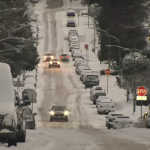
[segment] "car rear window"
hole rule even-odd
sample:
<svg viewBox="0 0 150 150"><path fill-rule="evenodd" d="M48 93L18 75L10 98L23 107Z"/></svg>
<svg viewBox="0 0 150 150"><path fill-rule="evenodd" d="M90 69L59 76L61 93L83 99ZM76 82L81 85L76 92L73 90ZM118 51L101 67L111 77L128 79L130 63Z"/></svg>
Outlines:
<svg viewBox="0 0 150 150"><path fill-rule="evenodd" d="M102 90L102 87L96 87L95 90Z"/></svg>
<svg viewBox="0 0 150 150"><path fill-rule="evenodd" d="M61 56L67 56L69 54L61 54Z"/></svg>
<svg viewBox="0 0 150 150"><path fill-rule="evenodd" d="M106 94L104 93L96 93L95 96L106 96Z"/></svg>
<svg viewBox="0 0 150 150"><path fill-rule="evenodd" d="M122 116L118 117L119 118L130 118L125 116L120 117Z"/></svg>

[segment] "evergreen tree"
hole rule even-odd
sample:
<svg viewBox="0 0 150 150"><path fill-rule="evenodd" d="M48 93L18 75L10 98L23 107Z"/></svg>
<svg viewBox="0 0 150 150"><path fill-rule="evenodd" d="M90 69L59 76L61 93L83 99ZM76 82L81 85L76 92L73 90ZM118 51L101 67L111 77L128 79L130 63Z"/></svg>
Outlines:
<svg viewBox="0 0 150 150"><path fill-rule="evenodd" d="M99 26L101 29L106 30L109 34L114 36L118 38L120 40L121 46L130 48L134 48L144 50L144 49L147 44L146 40L147 34L147 30L144 28L143 23L147 18L147 7L143 5L146 1L147 0L107 0L103 1L101 0L99 4L102 6L101 14L98 15ZM107 60L108 58L108 49L106 46L108 43L108 37L101 32L101 51L99 57L100 61ZM110 48L110 58L115 59L118 63L118 48ZM110 38L110 44L113 45L118 45L118 42L114 39ZM121 55L122 59L128 52L122 51L121 50L122 56Z"/></svg>
<svg viewBox="0 0 150 150"><path fill-rule="evenodd" d="M34 38L30 23L30 18L32 14L29 11L27 3L23 0L0 0L0 52L1 50L0 57L0 62L4 62L9 64L11 68L13 76L15 77L20 74L23 70L33 70L35 67L39 62L39 58L36 47L35 46L37 42L38 39ZM15 50L18 49L18 51Z"/></svg>

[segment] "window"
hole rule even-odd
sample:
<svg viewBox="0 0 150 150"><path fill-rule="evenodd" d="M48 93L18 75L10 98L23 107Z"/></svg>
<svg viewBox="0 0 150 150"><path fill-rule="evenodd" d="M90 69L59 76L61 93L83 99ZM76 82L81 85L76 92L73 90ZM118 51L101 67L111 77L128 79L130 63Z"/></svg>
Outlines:
<svg viewBox="0 0 150 150"><path fill-rule="evenodd" d="M53 109L55 111L64 111L65 109L65 107L63 106L54 106Z"/></svg>
<svg viewBox="0 0 150 150"><path fill-rule="evenodd" d="M95 90L102 90L102 87L96 87Z"/></svg>
<svg viewBox="0 0 150 150"><path fill-rule="evenodd" d="M61 56L67 56L69 54L61 54Z"/></svg>

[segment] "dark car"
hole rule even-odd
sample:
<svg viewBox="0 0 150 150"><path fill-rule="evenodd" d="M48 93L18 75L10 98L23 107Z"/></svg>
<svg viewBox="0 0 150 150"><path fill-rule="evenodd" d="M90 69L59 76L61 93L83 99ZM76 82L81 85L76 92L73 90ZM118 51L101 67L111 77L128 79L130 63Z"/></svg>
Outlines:
<svg viewBox="0 0 150 150"><path fill-rule="evenodd" d="M68 12L67 15L69 17L75 17L75 12Z"/></svg>
<svg viewBox="0 0 150 150"><path fill-rule="evenodd" d="M91 87L99 85L99 79L96 77L94 76L90 76L86 78L85 85L85 89L89 87Z"/></svg>
<svg viewBox="0 0 150 150"><path fill-rule="evenodd" d="M68 20L67 23L67 27L76 27L76 24L74 20Z"/></svg>
<svg viewBox="0 0 150 150"><path fill-rule="evenodd" d="M54 58L54 55L50 53L46 53L48 54L43 55L43 60L44 62L48 62Z"/></svg>
<svg viewBox="0 0 150 150"><path fill-rule="evenodd" d="M60 68L60 61L58 59L54 59L52 60L51 60L49 64L49 68L53 67L51 66L55 66L59 68Z"/></svg>
<svg viewBox="0 0 150 150"><path fill-rule="evenodd" d="M50 112L49 111L50 115L50 121L53 122L51 121L62 120L68 122L68 117L69 113L65 106L63 105L56 105L52 106L51 110L49 110Z"/></svg>
<svg viewBox="0 0 150 150"><path fill-rule="evenodd" d="M93 104L96 104L96 100L97 100L99 96L106 96L105 90L104 92L102 89L101 93L99 90L99 92L94 94L93 99Z"/></svg>
<svg viewBox="0 0 150 150"><path fill-rule="evenodd" d="M25 119L26 125L26 129L35 129L36 124L35 121L35 115L37 115L37 114L32 112L31 108L28 106L24 106L20 108L20 111L23 111L23 117L22 115L23 119L24 121Z"/></svg>
<svg viewBox="0 0 150 150"><path fill-rule="evenodd" d="M60 57L60 61L65 61L69 62L69 60L70 56L67 54L61 54Z"/></svg>

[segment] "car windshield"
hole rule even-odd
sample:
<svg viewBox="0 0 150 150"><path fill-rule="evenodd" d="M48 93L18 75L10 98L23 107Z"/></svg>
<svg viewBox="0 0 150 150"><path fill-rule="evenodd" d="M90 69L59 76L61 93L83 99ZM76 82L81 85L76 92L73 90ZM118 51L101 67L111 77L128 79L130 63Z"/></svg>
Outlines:
<svg viewBox="0 0 150 150"><path fill-rule="evenodd" d="M58 59L54 59L53 61L58 61Z"/></svg>
<svg viewBox="0 0 150 150"><path fill-rule="evenodd" d="M56 111L64 111L65 109L65 107L63 106L54 106L53 110Z"/></svg>
<svg viewBox="0 0 150 150"><path fill-rule="evenodd" d="M53 54L44 54L47 56L51 56Z"/></svg>

